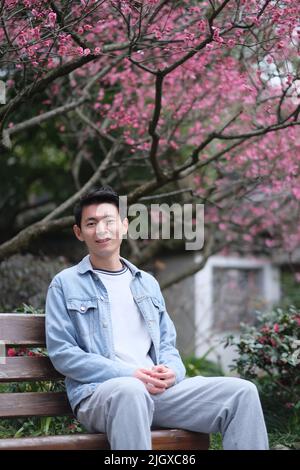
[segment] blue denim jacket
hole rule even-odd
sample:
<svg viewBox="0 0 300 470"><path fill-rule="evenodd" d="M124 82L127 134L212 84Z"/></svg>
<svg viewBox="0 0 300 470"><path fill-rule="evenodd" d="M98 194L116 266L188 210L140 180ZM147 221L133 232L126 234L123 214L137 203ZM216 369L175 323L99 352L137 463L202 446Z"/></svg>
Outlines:
<svg viewBox="0 0 300 470"><path fill-rule="evenodd" d="M112 327L108 295L105 287L93 270L88 254L78 265L66 269L56 275L49 286L46 303L46 339L49 356L55 368L64 375L67 393L73 412L81 400L92 394L98 384L112 378L126 376L132 376L137 367L127 366L115 360L115 356L112 333ZM155 364L164 364L173 369L176 374L176 382L181 381L185 375L185 368L175 345L176 335L174 326L166 310L164 301L158 283L153 276L139 269L125 259L121 258L131 271L133 275L131 290L135 301L143 317L152 340L150 355Z"/></svg>

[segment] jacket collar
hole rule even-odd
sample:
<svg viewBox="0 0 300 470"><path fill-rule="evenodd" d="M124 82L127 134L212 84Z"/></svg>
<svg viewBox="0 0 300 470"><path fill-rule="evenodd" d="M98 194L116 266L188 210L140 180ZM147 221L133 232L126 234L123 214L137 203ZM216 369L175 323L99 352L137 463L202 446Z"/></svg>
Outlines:
<svg viewBox="0 0 300 470"><path fill-rule="evenodd" d="M77 267L79 274L85 274L86 272L93 271L93 268L90 261L90 257L91 256L87 255L78 263ZM133 264L126 259L122 257L119 257L130 270L133 275L134 276L138 274L140 275L141 274L141 270L140 270Z"/></svg>

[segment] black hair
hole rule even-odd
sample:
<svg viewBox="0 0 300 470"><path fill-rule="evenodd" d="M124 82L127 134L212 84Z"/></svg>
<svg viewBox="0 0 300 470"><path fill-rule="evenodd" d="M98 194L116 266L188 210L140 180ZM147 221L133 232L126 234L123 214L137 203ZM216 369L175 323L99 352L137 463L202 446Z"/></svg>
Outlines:
<svg viewBox="0 0 300 470"><path fill-rule="evenodd" d="M90 190L82 196L77 204L75 205L74 210L75 224L79 227L81 227L82 212L84 207L97 203L109 203L114 204L119 211L119 195L109 186L103 186L98 188L94 188Z"/></svg>

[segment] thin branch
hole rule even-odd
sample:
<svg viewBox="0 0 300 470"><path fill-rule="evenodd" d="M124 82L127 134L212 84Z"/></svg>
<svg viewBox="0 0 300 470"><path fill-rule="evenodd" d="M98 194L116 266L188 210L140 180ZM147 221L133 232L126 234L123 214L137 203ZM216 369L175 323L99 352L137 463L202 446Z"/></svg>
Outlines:
<svg viewBox="0 0 300 470"><path fill-rule="evenodd" d="M215 132L210 133L206 139L197 147L194 149L191 155L190 160L192 160L192 162L196 163L198 162L199 154L205 147L220 135L222 135L222 132L234 122L240 115L240 114L244 111L240 110L235 114L237 115L234 116L226 123L224 125L221 129Z"/></svg>
<svg viewBox="0 0 300 470"><path fill-rule="evenodd" d="M3 137L2 142L3 146L9 149L12 147L12 142L11 144L10 136L14 134L31 128L41 124L42 123L57 116L68 113L70 111L78 107L89 99L85 96L76 101L74 101L65 105L52 110L45 113L41 115L36 116L21 123L14 125L14 127L3 130Z"/></svg>
<svg viewBox="0 0 300 470"><path fill-rule="evenodd" d="M162 71L163 75L166 75L170 73L185 62L192 57L198 52L201 50L208 44L212 41L212 34L210 34L210 35L191 51L189 52L180 59L168 67L167 67ZM208 20L211 30L212 30L213 21L225 7L230 1L231 0L225 0L213 13Z"/></svg>
<svg viewBox="0 0 300 470"><path fill-rule="evenodd" d="M118 56L114 59L107 65L100 70L92 79L88 81L87 85L83 88L83 93L85 93L89 92L90 88L100 79L104 77L108 72L118 64L127 56L127 52L124 54L122 54Z"/></svg>
<svg viewBox="0 0 300 470"><path fill-rule="evenodd" d="M64 21L64 17L62 12L55 3L54 1L50 1L50 3L52 10L56 13L57 17L57 22L62 28L65 32L69 34L78 45L84 49L88 48L88 46L80 37L80 36L71 29L69 27L65 27Z"/></svg>
<svg viewBox="0 0 300 470"><path fill-rule="evenodd" d="M195 274L200 270L203 269L209 257L218 252L222 250L228 243L218 244L214 244L215 240L212 234L206 237L206 240L203 251L201 252L202 258L200 262L195 263L184 271L178 273L170 279L165 281L160 282L160 286L162 290L164 290L173 285Z"/></svg>
<svg viewBox="0 0 300 470"><path fill-rule="evenodd" d="M6 117L10 113L18 108L25 99L29 99L37 93L44 91L48 85L58 78L67 75L73 71L92 61L99 59L100 55L90 54L89 55L80 57L68 62L57 68L49 72L33 86L31 84L27 86L14 98L6 105L1 108L0 113L0 119ZM104 46L103 45L102 52L103 53L127 49L131 43L125 42L123 43L117 43Z"/></svg>
<svg viewBox="0 0 300 470"><path fill-rule="evenodd" d="M102 131L100 128L85 115L83 113L81 110L77 109L76 112L80 119L92 129L101 137L113 143L115 143L117 139Z"/></svg>
<svg viewBox="0 0 300 470"><path fill-rule="evenodd" d="M56 220L50 221L46 223L42 221L35 223L19 232L16 236L0 245L0 260L10 256L15 253L27 247L31 241L41 236L42 234L72 226L71 225L74 223L74 216L69 216Z"/></svg>
<svg viewBox="0 0 300 470"><path fill-rule="evenodd" d="M164 180L164 175L160 169L158 164L157 157L158 146L160 138L159 134L157 132L157 126L159 121L161 110L162 94L163 76L159 72L156 77L155 90L155 104L152 119L149 125L148 131L150 136L152 137L152 142L149 154L149 157L155 174L158 181Z"/></svg>
<svg viewBox="0 0 300 470"><path fill-rule="evenodd" d="M90 80L88 82L82 91L83 96L77 100L35 117L28 120L22 123L14 125L14 127L3 130L3 136L2 143L4 147L10 149L11 147L10 135L11 135L24 130L35 126L40 124L40 123L52 118L66 113L75 108L77 108L86 102L90 98L88 93L90 89L96 81L103 77L118 63L124 59L125 54L120 57L118 57L105 67L103 67L98 74ZM115 143L115 139L107 135L106 138L111 141ZM97 127L97 129L100 134L100 130Z"/></svg>
<svg viewBox="0 0 300 470"><path fill-rule="evenodd" d="M295 121L297 122L288 122L284 124L278 124L270 126L266 128L259 129L256 131L251 132L242 134L232 135L223 135L225 134L216 135L216 138L223 140L231 140L244 138L248 139L249 138L266 134L270 132L272 132L283 129L293 126L300 125L300 121ZM293 113L294 114L295 110Z"/></svg>
<svg viewBox="0 0 300 470"><path fill-rule="evenodd" d="M160 194L153 194L152 196L148 196L142 197L139 199L141 201L157 199L159 199L167 197L174 196L178 194L186 193L190 193L193 197L195 195L194 192L193 188L185 188L187 189L182 189L164 193Z"/></svg>
<svg viewBox="0 0 300 470"><path fill-rule="evenodd" d="M46 222L55 218L64 212L75 204L85 192L87 192L99 179L102 174L106 169L111 162L115 155L119 150L119 142L116 142L110 150L107 155L91 178L86 182L82 188L68 199L49 214L41 221Z"/></svg>

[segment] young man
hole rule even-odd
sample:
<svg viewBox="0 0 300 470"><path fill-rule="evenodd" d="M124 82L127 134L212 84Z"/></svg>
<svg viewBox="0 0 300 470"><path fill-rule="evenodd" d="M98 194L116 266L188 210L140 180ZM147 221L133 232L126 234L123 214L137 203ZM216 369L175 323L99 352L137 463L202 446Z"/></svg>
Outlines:
<svg viewBox="0 0 300 470"><path fill-rule="evenodd" d="M121 219L119 212L119 197L110 187L94 190L84 196L76 207L74 231L77 238L86 244L89 253L78 265L64 270L53 278L49 288L46 305L46 331L48 352L55 368L64 375L68 397L73 410L80 422L91 432L106 432L112 449L151 449L151 426L172 427L207 433L222 432L224 449L268 449L268 441L263 415L256 387L250 382L237 378L224 377L210 378L199 376L185 379L185 369L175 344L176 335L174 326L166 310L164 301L157 281L149 274L141 270L119 255L121 242L128 229L128 218Z"/></svg>

